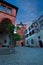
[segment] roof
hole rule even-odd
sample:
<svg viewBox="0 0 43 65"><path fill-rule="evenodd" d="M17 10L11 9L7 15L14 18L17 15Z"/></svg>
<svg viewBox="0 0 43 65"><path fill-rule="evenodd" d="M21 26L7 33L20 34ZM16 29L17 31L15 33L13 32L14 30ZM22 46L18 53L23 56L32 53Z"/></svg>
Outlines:
<svg viewBox="0 0 43 65"><path fill-rule="evenodd" d="M22 24L23 26L25 25L26 26L28 24ZM21 24L17 24L17 25L21 25Z"/></svg>
<svg viewBox="0 0 43 65"><path fill-rule="evenodd" d="M18 11L18 7L15 6L3 0L0 0L0 2L5 4L15 9L17 10L15 11Z"/></svg>

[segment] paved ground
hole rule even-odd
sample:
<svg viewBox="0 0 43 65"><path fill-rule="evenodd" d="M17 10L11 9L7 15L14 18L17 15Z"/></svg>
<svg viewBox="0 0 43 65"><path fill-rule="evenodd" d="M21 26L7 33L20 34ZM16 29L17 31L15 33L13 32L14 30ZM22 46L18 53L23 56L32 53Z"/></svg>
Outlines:
<svg viewBox="0 0 43 65"><path fill-rule="evenodd" d="M0 56L0 65L43 65L43 48L34 48L22 47L16 47L15 50L15 52L11 54L1 55Z"/></svg>

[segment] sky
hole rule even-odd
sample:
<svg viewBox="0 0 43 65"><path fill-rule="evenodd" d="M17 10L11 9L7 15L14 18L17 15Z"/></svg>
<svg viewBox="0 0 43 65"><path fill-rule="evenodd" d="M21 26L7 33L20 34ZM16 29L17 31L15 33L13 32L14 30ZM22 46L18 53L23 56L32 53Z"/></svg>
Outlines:
<svg viewBox="0 0 43 65"><path fill-rule="evenodd" d="M42 15L43 15L43 0L5 0L8 2L18 7L19 8L18 11L16 19L16 23L20 23L21 22L27 24L29 27L31 24L31 23Z"/></svg>

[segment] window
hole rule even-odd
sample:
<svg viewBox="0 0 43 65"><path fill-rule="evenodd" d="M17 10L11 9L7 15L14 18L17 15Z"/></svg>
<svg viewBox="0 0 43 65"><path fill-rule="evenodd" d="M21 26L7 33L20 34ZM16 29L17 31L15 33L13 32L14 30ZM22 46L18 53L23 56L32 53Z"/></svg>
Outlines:
<svg viewBox="0 0 43 65"><path fill-rule="evenodd" d="M7 43L7 40L4 40L4 43Z"/></svg>
<svg viewBox="0 0 43 65"><path fill-rule="evenodd" d="M27 34L27 30L23 33Z"/></svg>
<svg viewBox="0 0 43 65"><path fill-rule="evenodd" d="M38 33L40 31L39 28L36 28L36 33Z"/></svg>
<svg viewBox="0 0 43 65"><path fill-rule="evenodd" d="M38 33L38 29L36 27L36 33Z"/></svg>
<svg viewBox="0 0 43 65"><path fill-rule="evenodd" d="M31 40L31 44L34 44L34 40L32 38Z"/></svg>
<svg viewBox="0 0 43 65"><path fill-rule="evenodd" d="M31 25L31 28L33 28L33 25Z"/></svg>
<svg viewBox="0 0 43 65"><path fill-rule="evenodd" d="M9 13L13 13L12 12L11 8L7 8L7 12Z"/></svg>
<svg viewBox="0 0 43 65"><path fill-rule="evenodd" d="M29 34L31 37L31 32Z"/></svg>
<svg viewBox="0 0 43 65"><path fill-rule="evenodd" d="M29 26L29 30L30 32L30 28Z"/></svg>
<svg viewBox="0 0 43 65"><path fill-rule="evenodd" d="M35 33L33 29L32 34L34 34Z"/></svg>
<svg viewBox="0 0 43 65"><path fill-rule="evenodd" d="M28 33L25 37L26 39L28 37Z"/></svg>
<svg viewBox="0 0 43 65"><path fill-rule="evenodd" d="M5 11L6 7L4 5L0 5L0 9L1 11Z"/></svg>
<svg viewBox="0 0 43 65"><path fill-rule="evenodd" d="M27 39L27 43L28 45L28 41Z"/></svg>
<svg viewBox="0 0 43 65"><path fill-rule="evenodd" d="M40 26L42 23L43 25L43 20L39 21Z"/></svg>
<svg viewBox="0 0 43 65"><path fill-rule="evenodd" d="M4 11L8 13L11 13L12 11L12 9L8 7L7 9L6 6L2 4L0 6L0 11Z"/></svg>
<svg viewBox="0 0 43 65"><path fill-rule="evenodd" d="M41 30L43 30L43 24L40 25Z"/></svg>

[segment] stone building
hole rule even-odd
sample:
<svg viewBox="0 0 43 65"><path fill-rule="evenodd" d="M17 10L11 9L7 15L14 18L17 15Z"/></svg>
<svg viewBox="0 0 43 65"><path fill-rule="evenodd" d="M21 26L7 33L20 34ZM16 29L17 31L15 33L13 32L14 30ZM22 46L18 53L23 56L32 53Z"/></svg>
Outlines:
<svg viewBox="0 0 43 65"><path fill-rule="evenodd" d="M0 0L0 24L2 21L3 27L2 25L3 29L2 32L0 28L0 47L3 45L9 45L9 41L10 41L8 34L4 31L5 29L4 25L5 27L7 23L10 23L15 24L16 14L17 16L18 7L15 6L3 0Z"/></svg>
<svg viewBox="0 0 43 65"><path fill-rule="evenodd" d="M26 24L24 24L21 22L19 22L21 23L16 25L22 28L20 29L18 29L17 32L20 36L21 34L22 39L19 41L18 42L18 46L26 45L25 44L25 33L24 33L26 29L27 25L26 27Z"/></svg>
<svg viewBox="0 0 43 65"><path fill-rule="evenodd" d="M33 22L25 32L25 45L30 46L37 47L41 47L41 44L42 44L43 47L43 15L41 16L36 20L34 21ZM39 42L39 37L40 39L42 43L40 43Z"/></svg>

